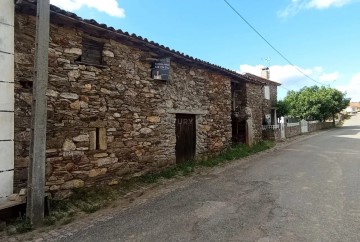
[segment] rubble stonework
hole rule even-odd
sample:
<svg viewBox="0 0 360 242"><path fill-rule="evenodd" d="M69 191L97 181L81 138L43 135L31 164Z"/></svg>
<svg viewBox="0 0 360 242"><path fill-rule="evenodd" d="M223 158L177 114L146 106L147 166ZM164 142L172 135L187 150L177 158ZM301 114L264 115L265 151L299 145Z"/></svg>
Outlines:
<svg viewBox="0 0 360 242"><path fill-rule="evenodd" d="M263 91L261 85L252 83L246 83L246 106L250 108L252 113L253 121L253 126L254 142L258 142L262 140L262 125L264 113L263 115L264 104L264 102L265 104Z"/></svg>
<svg viewBox="0 0 360 242"><path fill-rule="evenodd" d="M71 194L72 189L103 184L116 184L122 179L140 175L150 171L156 171L175 163L175 146L176 142L175 129L176 113L191 113L196 115L196 159L220 151L229 146L231 141L231 109L230 78L220 73L190 64L182 63L172 60L169 81L154 80L150 76L152 62L143 57L147 52L117 40L100 36L94 36L103 42L103 62L101 66L88 65L78 61L82 53L82 37L90 35L85 28L67 27L66 22L61 25L52 23L50 29L48 101L46 180L46 191L53 193L58 198L63 198ZM32 83L34 55L35 17L17 12L15 20L15 176L15 192L26 186L29 157Z"/></svg>

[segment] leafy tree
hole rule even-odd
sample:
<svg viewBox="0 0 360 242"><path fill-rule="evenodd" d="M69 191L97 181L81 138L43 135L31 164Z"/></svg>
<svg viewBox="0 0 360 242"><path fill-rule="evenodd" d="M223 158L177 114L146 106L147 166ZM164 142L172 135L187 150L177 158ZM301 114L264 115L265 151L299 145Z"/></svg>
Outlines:
<svg viewBox="0 0 360 242"><path fill-rule="evenodd" d="M324 121L329 118L332 118L335 125L335 115L345 108L349 103L350 100L345 98L346 94L336 89L328 87L323 87L313 86L311 87L305 87L298 91L289 91L287 95L284 100L289 109L288 114L294 117L309 120L319 120Z"/></svg>
<svg viewBox="0 0 360 242"><path fill-rule="evenodd" d="M279 100L276 105L277 110L276 111L278 117L282 117L288 115L290 110L289 105L288 103L283 100Z"/></svg>

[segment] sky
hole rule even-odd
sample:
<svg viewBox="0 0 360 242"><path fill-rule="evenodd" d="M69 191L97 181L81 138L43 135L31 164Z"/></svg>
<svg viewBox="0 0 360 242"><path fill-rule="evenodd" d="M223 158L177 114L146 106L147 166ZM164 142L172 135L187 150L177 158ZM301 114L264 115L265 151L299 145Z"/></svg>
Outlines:
<svg viewBox="0 0 360 242"><path fill-rule="evenodd" d="M270 44L291 62L291 65L275 51L260 37L228 6L224 0L84 0L49 0L52 4L64 9L75 13L85 19L94 19L99 22L143 37L186 54L241 73L249 72L261 76L261 68L265 66L270 67L270 79L282 83L278 90L278 99L283 99L289 90L298 90L305 86L323 85L339 89L344 92L354 101L360 101L360 0L227 0Z"/></svg>

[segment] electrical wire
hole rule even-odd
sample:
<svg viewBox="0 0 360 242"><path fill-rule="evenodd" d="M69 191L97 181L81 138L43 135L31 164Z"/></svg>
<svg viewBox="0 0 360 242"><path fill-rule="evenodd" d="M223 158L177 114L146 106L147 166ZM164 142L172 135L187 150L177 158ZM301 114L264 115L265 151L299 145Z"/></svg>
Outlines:
<svg viewBox="0 0 360 242"><path fill-rule="evenodd" d="M279 86L279 87L284 89L288 91L290 91L290 90L282 86Z"/></svg>
<svg viewBox="0 0 360 242"><path fill-rule="evenodd" d="M222 0L244 21L261 39L262 39L277 53L289 64L293 67L299 72L306 77L311 80L318 84L323 85L322 83L317 81L305 73L291 61L276 48L262 35L259 31L242 16L227 0Z"/></svg>

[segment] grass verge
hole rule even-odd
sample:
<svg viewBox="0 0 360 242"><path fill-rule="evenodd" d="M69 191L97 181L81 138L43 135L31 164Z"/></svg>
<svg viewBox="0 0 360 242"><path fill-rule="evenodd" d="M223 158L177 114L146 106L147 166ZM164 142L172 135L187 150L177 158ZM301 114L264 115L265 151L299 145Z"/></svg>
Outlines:
<svg viewBox="0 0 360 242"><path fill-rule="evenodd" d="M207 167L213 167L230 161L239 159L265 150L273 147L275 143L271 141L262 141L251 147L242 144L234 146L218 154L203 160L195 162L195 161L184 162L173 167L166 168L160 172L154 173L149 173L139 177L133 178L123 182L119 186L95 188L79 189L69 198L61 201L50 200L50 206L51 210L49 215L45 218L44 225L47 226L58 224L66 224L75 220L75 216L81 213L92 213L102 208L109 206L111 202L147 184L158 182L161 179L170 179L179 176L187 176L194 172L196 168ZM30 223L24 218L21 217L10 223L6 230L8 234L24 233L32 230Z"/></svg>

